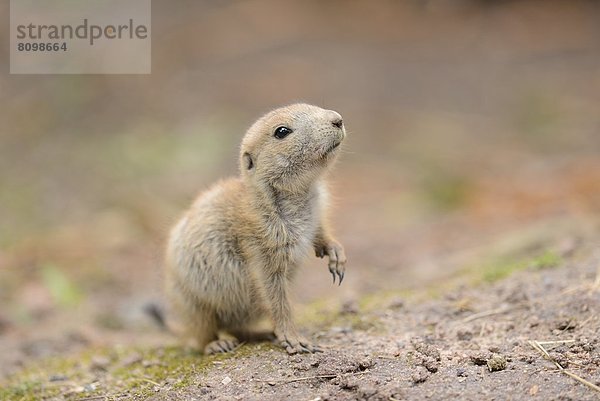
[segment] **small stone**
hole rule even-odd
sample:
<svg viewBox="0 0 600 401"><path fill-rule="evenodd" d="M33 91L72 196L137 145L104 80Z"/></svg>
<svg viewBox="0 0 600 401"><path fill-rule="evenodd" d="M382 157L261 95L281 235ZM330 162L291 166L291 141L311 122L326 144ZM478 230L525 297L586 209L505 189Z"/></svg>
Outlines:
<svg viewBox="0 0 600 401"><path fill-rule="evenodd" d="M69 390L71 391L67 392L70 393L76 394L81 393L85 391L85 387L81 386L76 386Z"/></svg>
<svg viewBox="0 0 600 401"><path fill-rule="evenodd" d="M429 371L425 368L421 366L417 366L413 371L411 375L411 380L412 380L414 384L422 383L426 381L429 377L430 375Z"/></svg>
<svg viewBox="0 0 600 401"><path fill-rule="evenodd" d="M392 400L393 399L400 400L405 398L405 396L403 388L399 386L398 386L391 389L388 394L389 394L388 399Z"/></svg>
<svg viewBox="0 0 600 401"><path fill-rule="evenodd" d="M441 356L439 350L438 350L434 347L424 342L415 342L417 341L413 342L413 346L415 350L422 354L433 358L437 361L441 361Z"/></svg>
<svg viewBox="0 0 600 401"><path fill-rule="evenodd" d="M357 314L359 311L359 307L357 302L353 300L349 300L349 301L344 302L341 307L340 313L343 314Z"/></svg>
<svg viewBox="0 0 600 401"><path fill-rule="evenodd" d="M493 354L491 358L487 360L487 365L490 372L499 371L506 369L507 365L507 363L506 359L502 356L497 354Z"/></svg>
<svg viewBox="0 0 600 401"><path fill-rule="evenodd" d="M143 360L142 362L142 366L147 368L148 367L156 366L160 365L160 362L157 360Z"/></svg>
<svg viewBox="0 0 600 401"><path fill-rule="evenodd" d="M457 339L461 341L468 341L472 339L473 337L473 333L469 330L458 330L457 333Z"/></svg>
<svg viewBox="0 0 600 401"><path fill-rule="evenodd" d="M538 385L534 385L530 388L529 393L531 396L535 396L538 392L539 391L539 387Z"/></svg>
<svg viewBox="0 0 600 401"><path fill-rule="evenodd" d="M51 382L64 381L68 379L68 377L64 375L56 374L58 375L51 375L48 380Z"/></svg>
<svg viewBox="0 0 600 401"><path fill-rule="evenodd" d="M459 377L467 377L468 375L468 374L464 368L460 368L459 366L456 371L456 375Z"/></svg>
<svg viewBox="0 0 600 401"><path fill-rule="evenodd" d="M336 326L331 328L330 331L333 334L349 334L353 333L354 329L353 331L352 327L347 326L343 327Z"/></svg>
<svg viewBox="0 0 600 401"><path fill-rule="evenodd" d="M90 369L95 370L101 370L105 371L110 364L110 359L106 357L102 356L94 356L91 361L90 368Z"/></svg>
<svg viewBox="0 0 600 401"><path fill-rule="evenodd" d="M562 366L563 368L567 368L569 363L567 357L563 354L559 352L550 352L549 354L551 359L552 359Z"/></svg>
<svg viewBox="0 0 600 401"><path fill-rule="evenodd" d="M489 355L489 353L485 352L478 352L471 354L469 357L470 359L475 365L480 366L486 365Z"/></svg>
<svg viewBox="0 0 600 401"><path fill-rule="evenodd" d="M358 388L359 387L358 382L354 379L342 379L339 385L341 389L348 390L354 390Z"/></svg>
<svg viewBox="0 0 600 401"><path fill-rule="evenodd" d="M140 363L143 359L141 355L136 353L137 354L132 354L128 356L122 360L121 365L125 367L138 363Z"/></svg>
<svg viewBox="0 0 600 401"><path fill-rule="evenodd" d="M229 376L225 376L225 378L220 382L224 385L228 385L232 380Z"/></svg>
<svg viewBox="0 0 600 401"><path fill-rule="evenodd" d="M572 330L576 328L577 324L573 320L569 319L562 319L564 320L559 320L556 324L556 329L559 330L563 331L568 330Z"/></svg>
<svg viewBox="0 0 600 401"><path fill-rule="evenodd" d="M430 372L432 373L436 373L438 371L439 367L439 362L434 359L434 358L427 356L425 356L422 360L421 364Z"/></svg>
<svg viewBox="0 0 600 401"><path fill-rule="evenodd" d="M533 355L528 354L524 354L519 356L519 361L529 363L527 364L532 364L536 361L536 357Z"/></svg>
<svg viewBox="0 0 600 401"><path fill-rule="evenodd" d="M358 364L358 367L360 371L363 371L372 367L376 364L375 363L373 359L366 357L362 359L361 359Z"/></svg>
<svg viewBox="0 0 600 401"><path fill-rule="evenodd" d="M300 363L296 365L295 368L298 371L306 371L310 370L311 367L309 363Z"/></svg>
<svg viewBox="0 0 600 401"><path fill-rule="evenodd" d="M374 396L378 392L376 388L371 386L364 386L366 387L361 387L359 391L360 396L364 399L369 399Z"/></svg>
<svg viewBox="0 0 600 401"><path fill-rule="evenodd" d="M390 301L389 306L390 309L400 309L404 307L404 301L400 298L395 298Z"/></svg>

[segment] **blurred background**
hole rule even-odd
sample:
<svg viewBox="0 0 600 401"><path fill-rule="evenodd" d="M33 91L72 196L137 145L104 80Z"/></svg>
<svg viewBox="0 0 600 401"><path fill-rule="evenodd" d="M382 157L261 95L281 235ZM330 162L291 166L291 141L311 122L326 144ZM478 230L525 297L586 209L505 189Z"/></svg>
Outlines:
<svg viewBox="0 0 600 401"><path fill-rule="evenodd" d="M152 344L166 339L141 312L147 302L163 302L161 271L163 245L169 228L197 194L218 179L237 173L238 146L247 126L269 109L301 100L341 112L349 134L342 156L329 176L334 197L333 222L349 257L347 278L342 287L332 287L324 260L310 260L296 287L299 308L316 301L335 305L377 292L407 293L453 277L501 255L569 248L573 242L598 243L600 200L600 1L540 1L461 0L365 1L340 0L288 2L272 0L154 2L152 6L152 75L8 75L9 59L0 58L0 367L3 374L31 358L66 352L91 343ZM8 27L0 30L2 54L8 55ZM1 2L0 14L8 16L8 1Z"/></svg>

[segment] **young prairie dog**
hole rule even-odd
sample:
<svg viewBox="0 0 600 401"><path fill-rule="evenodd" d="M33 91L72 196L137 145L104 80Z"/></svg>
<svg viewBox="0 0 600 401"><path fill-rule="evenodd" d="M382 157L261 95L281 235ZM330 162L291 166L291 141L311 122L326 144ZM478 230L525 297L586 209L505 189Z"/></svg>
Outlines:
<svg viewBox="0 0 600 401"><path fill-rule="evenodd" d="M269 335L290 353L321 351L318 347L300 336L294 323L289 298L290 284L299 266L312 250L320 257L328 256L328 266L335 284L337 275L340 285L344 277L346 258L343 247L333 238L324 215L328 200L322 176L336 158L339 148L346 135L341 116L337 112L306 104L295 104L272 111L253 123L243 138L240 155L240 176L220 182L199 196L171 232L166 255L168 292L189 334L206 354L232 351L239 342L265 337L251 331L253 324L264 317L271 317L274 331ZM222 332L234 336L234 340L218 339Z"/></svg>

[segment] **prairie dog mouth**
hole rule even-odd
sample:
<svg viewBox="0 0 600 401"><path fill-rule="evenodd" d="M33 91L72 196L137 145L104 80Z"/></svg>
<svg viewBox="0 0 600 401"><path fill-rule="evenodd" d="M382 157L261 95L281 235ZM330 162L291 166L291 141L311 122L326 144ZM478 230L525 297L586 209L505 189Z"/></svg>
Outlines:
<svg viewBox="0 0 600 401"><path fill-rule="evenodd" d="M330 153L336 149L341 143L341 141L339 141L335 143L327 148L324 153L326 155Z"/></svg>

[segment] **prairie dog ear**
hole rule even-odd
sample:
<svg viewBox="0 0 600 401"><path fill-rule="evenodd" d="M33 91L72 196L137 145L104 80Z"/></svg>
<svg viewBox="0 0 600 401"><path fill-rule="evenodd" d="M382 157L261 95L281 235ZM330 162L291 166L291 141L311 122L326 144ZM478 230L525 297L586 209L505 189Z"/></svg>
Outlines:
<svg viewBox="0 0 600 401"><path fill-rule="evenodd" d="M253 171L254 169L254 161L252 156L247 152L246 151L243 155L243 164L244 168L248 171Z"/></svg>

